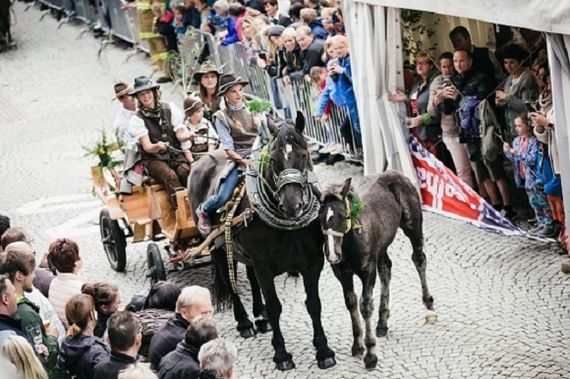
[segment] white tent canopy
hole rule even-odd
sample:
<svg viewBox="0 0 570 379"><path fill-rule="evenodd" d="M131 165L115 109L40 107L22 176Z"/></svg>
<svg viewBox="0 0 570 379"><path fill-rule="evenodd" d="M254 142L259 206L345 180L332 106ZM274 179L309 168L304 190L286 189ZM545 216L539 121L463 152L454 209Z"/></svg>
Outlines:
<svg viewBox="0 0 570 379"><path fill-rule="evenodd" d="M360 1L344 0L349 3L364 3L378 6L427 11L447 15L470 18L474 18L491 23L527 28L539 31L563 34L570 34L570 1L565 0L559 1L531 0L463 0L459 1L455 0L366 0Z"/></svg>
<svg viewBox="0 0 570 379"><path fill-rule="evenodd" d="M477 19L491 23L527 28L549 33L547 39L555 115L555 131L558 143L566 214L570 216L570 141L568 135L568 124L570 120L570 63L568 57L570 43L570 1L552 2L541 0L463 0L343 0L345 21L351 46L354 85L362 126L365 161L365 173L378 173L390 168L400 170L412 179L416 180L413 166L408 152L400 117L403 113L387 100L387 95L398 88L403 88L400 18L400 8L432 12L443 15ZM566 217L566 227L570 229L570 217Z"/></svg>

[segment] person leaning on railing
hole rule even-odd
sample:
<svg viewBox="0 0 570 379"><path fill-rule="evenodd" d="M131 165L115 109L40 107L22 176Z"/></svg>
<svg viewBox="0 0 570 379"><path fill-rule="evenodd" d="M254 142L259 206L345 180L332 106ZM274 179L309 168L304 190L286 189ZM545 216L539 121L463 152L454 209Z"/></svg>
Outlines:
<svg viewBox="0 0 570 379"><path fill-rule="evenodd" d="M285 67L281 70L284 84L288 85L291 83L291 79L299 79L303 77L301 54L300 48L296 40L296 33L295 29L289 27L284 30L281 37L284 49L284 59Z"/></svg>

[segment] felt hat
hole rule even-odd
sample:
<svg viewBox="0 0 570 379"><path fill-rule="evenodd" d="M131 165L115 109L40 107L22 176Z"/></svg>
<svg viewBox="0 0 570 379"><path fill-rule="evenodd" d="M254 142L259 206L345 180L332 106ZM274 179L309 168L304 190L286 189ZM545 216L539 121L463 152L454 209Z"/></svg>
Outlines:
<svg viewBox="0 0 570 379"><path fill-rule="evenodd" d="M203 75L209 73L214 73L218 75L218 76L222 75L222 71L211 61L210 62L209 60L202 63L197 71L196 70L194 74L198 79Z"/></svg>
<svg viewBox="0 0 570 379"><path fill-rule="evenodd" d="M148 77L144 76L140 76L134 79L134 87L128 94L133 96L141 92L146 90L157 89L159 88L159 85L154 83Z"/></svg>
<svg viewBox="0 0 570 379"><path fill-rule="evenodd" d="M284 30L285 30L285 27L281 25L273 25L268 28L268 37L270 37L274 36L278 37L282 35Z"/></svg>
<svg viewBox="0 0 570 379"><path fill-rule="evenodd" d="M244 86L250 83L246 80L242 79L240 76L236 76L231 73L223 74L219 79L219 83L218 96L222 96L232 87L236 85L240 85Z"/></svg>
<svg viewBox="0 0 570 379"><path fill-rule="evenodd" d="M204 104L200 99L193 96L188 96L184 101L183 106L185 115L188 117L195 113L196 112L201 108L205 105Z"/></svg>

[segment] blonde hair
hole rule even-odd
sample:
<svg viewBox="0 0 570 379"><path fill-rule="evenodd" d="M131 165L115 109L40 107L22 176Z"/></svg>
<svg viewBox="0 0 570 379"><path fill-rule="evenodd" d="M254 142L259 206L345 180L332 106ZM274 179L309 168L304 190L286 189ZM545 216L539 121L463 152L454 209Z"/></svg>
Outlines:
<svg viewBox="0 0 570 379"><path fill-rule="evenodd" d="M18 336L9 336L0 348L0 352L16 367L18 373L20 373L21 377L27 379L48 379L48 376L41 364L30 344L24 337Z"/></svg>
<svg viewBox="0 0 570 379"><path fill-rule="evenodd" d="M416 62L421 59L426 59L430 65L434 66L432 58L427 52L423 51L418 51L420 52L417 52L414 58L414 62Z"/></svg>
<svg viewBox="0 0 570 379"><path fill-rule="evenodd" d="M117 379L158 379L158 376L149 368L139 363L135 363L130 365L125 369L118 374Z"/></svg>
<svg viewBox="0 0 570 379"><path fill-rule="evenodd" d="M334 42L333 37L330 36L325 40L324 45L322 58L323 62L331 61L330 60L334 57L329 56L328 54L328 50L332 44Z"/></svg>
<svg viewBox="0 0 570 379"><path fill-rule="evenodd" d="M301 9L300 14L301 19L304 23L309 24L314 21L317 20L317 11L314 9L309 8L308 8Z"/></svg>

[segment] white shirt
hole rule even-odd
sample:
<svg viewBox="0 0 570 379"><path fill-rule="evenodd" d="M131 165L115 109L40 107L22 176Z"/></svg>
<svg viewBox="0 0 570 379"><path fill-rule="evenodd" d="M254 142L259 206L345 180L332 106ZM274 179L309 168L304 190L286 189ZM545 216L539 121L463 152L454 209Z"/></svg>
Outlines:
<svg viewBox="0 0 570 379"><path fill-rule="evenodd" d="M136 113L132 111L128 110L121 106L121 108L118 113L113 123L113 128L118 130L118 134L121 139L125 142L127 147L129 147L138 142L138 140L134 138L128 131L128 127L130 120Z"/></svg>
<svg viewBox="0 0 570 379"><path fill-rule="evenodd" d="M193 145L209 144L218 145L219 137L211 123L207 119L203 118L201 122L197 125L194 125L189 122L185 123L186 129L195 134L199 131L207 129L208 131L208 138L201 136L197 136L194 141L187 141L182 143L181 146L183 150L190 150Z"/></svg>
<svg viewBox="0 0 570 379"><path fill-rule="evenodd" d="M127 131L132 138L138 142L141 137L148 135L148 130L145 126L143 119L142 119L135 114L130 119L128 124ZM182 111L172 103L168 103L171 111L171 123L173 127L174 132L181 128L184 128L184 115Z"/></svg>
<svg viewBox="0 0 570 379"><path fill-rule="evenodd" d="M69 327L65 313L65 306L68 300L75 295L81 294L81 288L86 281L81 277L72 273L59 273L52 281L50 285L49 294L48 298L60 319L66 329Z"/></svg>

